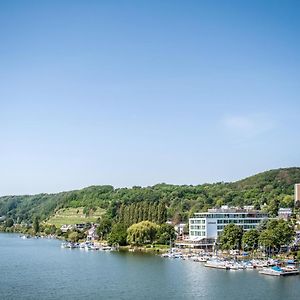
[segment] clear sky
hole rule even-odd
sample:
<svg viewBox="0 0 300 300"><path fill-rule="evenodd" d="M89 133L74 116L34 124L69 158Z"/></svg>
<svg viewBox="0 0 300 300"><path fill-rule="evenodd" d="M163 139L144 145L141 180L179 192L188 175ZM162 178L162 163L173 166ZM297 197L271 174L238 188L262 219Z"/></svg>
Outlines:
<svg viewBox="0 0 300 300"><path fill-rule="evenodd" d="M117 187L137 185L145 186L163 182L177 184L200 184L205 182L232 181L269 169L300 165L300 1L199 1L74 1L20 1L0 0L0 195L48 192L76 189L90 185L110 184Z"/></svg>

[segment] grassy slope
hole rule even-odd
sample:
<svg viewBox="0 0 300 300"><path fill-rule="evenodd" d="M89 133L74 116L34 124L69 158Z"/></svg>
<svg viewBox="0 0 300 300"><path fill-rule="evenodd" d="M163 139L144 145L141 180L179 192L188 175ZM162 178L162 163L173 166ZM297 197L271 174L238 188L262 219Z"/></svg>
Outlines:
<svg viewBox="0 0 300 300"><path fill-rule="evenodd" d="M56 212L54 216L50 217L46 222L49 224L52 224L58 227L59 227L64 224L73 224L91 222L96 222L97 219L102 216L105 211L105 210L99 208L94 212L87 217L83 214L83 207L78 207L80 208L67 208L61 209Z"/></svg>

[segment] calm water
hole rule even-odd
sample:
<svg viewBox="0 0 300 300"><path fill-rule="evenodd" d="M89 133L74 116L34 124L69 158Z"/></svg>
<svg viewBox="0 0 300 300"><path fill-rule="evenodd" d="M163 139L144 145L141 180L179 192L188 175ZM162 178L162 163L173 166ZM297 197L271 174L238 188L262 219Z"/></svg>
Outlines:
<svg viewBox="0 0 300 300"><path fill-rule="evenodd" d="M0 234L0 299L197 299L271 299L300 299L300 276L284 278L277 278L260 275L255 271L228 271L209 269L196 262L164 259L159 257L132 253L87 252L79 249L73 250L60 248L60 242L53 240L34 239L22 240L17 235L9 234Z"/></svg>

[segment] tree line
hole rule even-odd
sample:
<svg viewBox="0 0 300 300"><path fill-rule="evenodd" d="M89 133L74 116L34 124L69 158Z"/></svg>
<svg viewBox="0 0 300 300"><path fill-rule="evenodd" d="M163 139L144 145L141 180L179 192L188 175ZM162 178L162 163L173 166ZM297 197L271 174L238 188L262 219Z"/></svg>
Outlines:
<svg viewBox="0 0 300 300"><path fill-rule="evenodd" d="M157 202L153 203L142 201L143 202L134 203L129 205L121 204L117 214L117 218L118 222L124 224L125 227L128 227L133 224L138 223L142 221L150 221L159 224L165 223L167 220L167 210L165 202Z"/></svg>
<svg viewBox="0 0 300 300"><path fill-rule="evenodd" d="M235 224L229 224L225 227L218 240L218 244L222 250L236 250L254 251L262 247L265 251L270 253L275 252L279 252L282 246L288 246L293 240L295 236L294 225L290 222L288 222L281 219L272 219L266 222L262 222L257 228L247 231L243 231L242 227Z"/></svg>

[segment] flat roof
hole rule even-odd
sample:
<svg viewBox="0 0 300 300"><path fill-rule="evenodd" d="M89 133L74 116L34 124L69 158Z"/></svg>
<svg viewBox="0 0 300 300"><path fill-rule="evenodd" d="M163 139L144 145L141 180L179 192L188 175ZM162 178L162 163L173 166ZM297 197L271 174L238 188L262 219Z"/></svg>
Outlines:
<svg viewBox="0 0 300 300"><path fill-rule="evenodd" d="M253 211L214 211L194 213L194 215L199 215L216 214L268 214L267 212L259 211L251 210Z"/></svg>

